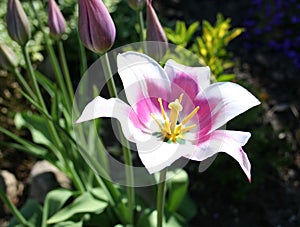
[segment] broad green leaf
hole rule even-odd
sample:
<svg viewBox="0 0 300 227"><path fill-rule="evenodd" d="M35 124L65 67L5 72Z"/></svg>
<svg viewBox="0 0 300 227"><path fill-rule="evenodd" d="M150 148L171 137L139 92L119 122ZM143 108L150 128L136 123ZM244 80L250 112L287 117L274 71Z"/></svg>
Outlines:
<svg viewBox="0 0 300 227"><path fill-rule="evenodd" d="M69 221L65 221L67 222L63 222L55 224L54 227L82 227L83 225L83 221L75 222Z"/></svg>
<svg viewBox="0 0 300 227"><path fill-rule="evenodd" d="M187 192L188 184L188 174L182 169L177 172L168 182L168 189L169 194L167 202L167 206L169 211L171 212L175 212L181 204L181 203L185 196Z"/></svg>
<svg viewBox="0 0 300 227"><path fill-rule="evenodd" d="M107 201L105 200L100 199L99 193L100 193L102 189L97 189L92 192L94 193L88 192L86 192L81 195L75 199L72 203L59 211L55 214L49 219L48 218L47 224L52 224L60 222L67 220L76 214L95 213L99 213L103 212L108 205ZM97 195L97 197L94 196L95 192ZM104 192L101 193L104 194Z"/></svg>
<svg viewBox="0 0 300 227"><path fill-rule="evenodd" d="M26 220L34 226L41 226L42 214L42 209L40 205L39 205L37 201L30 199L28 199L21 209L20 210L20 211ZM18 220L15 217L10 220L8 227L23 227L23 225L19 224Z"/></svg>
<svg viewBox="0 0 300 227"><path fill-rule="evenodd" d="M0 128L0 132L4 133L7 136L14 140L21 145L19 147L17 143L11 146L16 146L17 148L22 150L30 154L32 154L40 157L44 157L47 155L48 151L44 148L39 146L24 139L3 128L1 126ZM0 142L1 144L6 144L3 142ZM10 143L6 143L7 144L11 144Z"/></svg>
<svg viewBox="0 0 300 227"><path fill-rule="evenodd" d="M187 193L183 200L181 204L181 205L176 212L182 216L187 221L192 219L197 213L197 208L195 204L195 201L191 199L189 195Z"/></svg>
<svg viewBox="0 0 300 227"><path fill-rule="evenodd" d="M65 203L73 194L73 192L72 191L61 188L57 189L55 189L49 192L46 197L43 209L43 226L46 226L46 220L53 215L62 208Z"/></svg>
<svg viewBox="0 0 300 227"><path fill-rule="evenodd" d="M32 138L35 143L40 144L46 145L51 147L52 146L52 141L50 140L51 136L51 134L47 127L45 125L45 119L38 115L34 114L30 112L24 112L22 113L18 113L15 115L15 119L14 119L16 127L19 129L23 127L25 127L29 129L32 135Z"/></svg>
<svg viewBox="0 0 300 227"><path fill-rule="evenodd" d="M156 227L157 225L157 212L156 210L152 210L148 208L149 209L145 209L140 216L140 217L136 225L138 227ZM185 225L179 221L178 221L176 217L172 215L165 215L165 217L163 225L165 227L178 227L187 226Z"/></svg>

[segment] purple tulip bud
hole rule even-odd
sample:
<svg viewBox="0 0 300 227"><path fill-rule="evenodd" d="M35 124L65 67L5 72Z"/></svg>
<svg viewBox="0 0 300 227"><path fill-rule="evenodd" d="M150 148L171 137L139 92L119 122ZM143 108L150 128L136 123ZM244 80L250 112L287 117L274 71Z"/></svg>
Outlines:
<svg viewBox="0 0 300 227"><path fill-rule="evenodd" d="M79 12L78 25L79 35L84 45L89 49L97 53L102 54L106 52L111 48L114 43L116 34L116 29L113 21L109 13L102 0L78 0L79 6Z"/></svg>
<svg viewBox="0 0 300 227"><path fill-rule="evenodd" d="M166 35L153 8L151 4L153 0L147 0L147 15L146 22L147 26L146 35L146 40L149 41L156 41L151 43L148 42L147 47L147 54L159 62L161 59L165 54L168 48L168 44Z"/></svg>
<svg viewBox="0 0 300 227"><path fill-rule="evenodd" d="M139 10L143 8L145 1L146 0L128 0L128 3L130 7L134 10Z"/></svg>
<svg viewBox="0 0 300 227"><path fill-rule="evenodd" d="M165 33L160 23L155 11L152 6L152 4L151 6L152 0L147 0L147 19L146 21L147 25L146 40L149 41L154 41L167 42L167 38Z"/></svg>
<svg viewBox="0 0 300 227"><path fill-rule="evenodd" d="M8 0L7 9L7 14L6 16L8 35L9 33L10 37L20 45L22 45L22 46L26 44L30 38L31 34L30 29L30 25L27 17L25 13L19 0Z"/></svg>
<svg viewBox="0 0 300 227"><path fill-rule="evenodd" d="M55 0L49 0L48 5L48 25L50 30L50 34L55 37L59 37L65 32L66 28L66 22Z"/></svg>
<svg viewBox="0 0 300 227"><path fill-rule="evenodd" d="M17 67L18 63L17 58L15 54L12 49L7 46L3 43L0 43L0 67L4 68L3 69L12 71Z"/></svg>

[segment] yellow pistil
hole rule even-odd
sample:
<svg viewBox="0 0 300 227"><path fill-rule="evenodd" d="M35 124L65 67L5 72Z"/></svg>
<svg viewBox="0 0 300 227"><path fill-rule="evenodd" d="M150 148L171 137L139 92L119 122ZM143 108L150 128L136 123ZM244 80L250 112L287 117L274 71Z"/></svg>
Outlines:
<svg viewBox="0 0 300 227"><path fill-rule="evenodd" d="M199 106L198 106L179 123L178 122L179 112L183 111L183 107L181 104L183 98L183 94L181 94L179 98L169 104L168 107L170 110L170 117L168 118L164 109L161 98L157 98L160 105L161 113L163 117L164 121L164 126L157 120L153 114L151 114L151 116L159 127L161 131L161 136L167 140L167 141L171 141L175 143L182 139L182 135L187 132L196 127L196 124L191 125L184 127L183 126L189 122L195 115L198 111L199 110Z"/></svg>

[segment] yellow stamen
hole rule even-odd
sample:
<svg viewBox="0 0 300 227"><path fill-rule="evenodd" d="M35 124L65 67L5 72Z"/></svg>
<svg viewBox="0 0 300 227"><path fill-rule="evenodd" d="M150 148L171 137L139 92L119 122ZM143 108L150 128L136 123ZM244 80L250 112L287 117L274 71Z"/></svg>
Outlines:
<svg viewBox="0 0 300 227"><path fill-rule="evenodd" d="M163 126L162 125L155 117L153 113L150 114L150 115L160 128L162 130L163 130Z"/></svg>
<svg viewBox="0 0 300 227"><path fill-rule="evenodd" d="M177 124L178 117L180 110L181 112L183 108L178 99L177 99L173 102L171 102L168 106L169 109L171 109L170 116L170 124L171 132L174 132L175 128Z"/></svg>
<svg viewBox="0 0 300 227"><path fill-rule="evenodd" d="M188 126L184 128L180 131L180 133L184 133L196 127L196 124L195 124Z"/></svg>
<svg viewBox="0 0 300 227"><path fill-rule="evenodd" d="M179 98L179 102L181 103L183 98L183 95L185 94L182 93Z"/></svg>
<svg viewBox="0 0 300 227"><path fill-rule="evenodd" d="M160 105L162 115L164 119L165 126L165 130L167 133L171 133L169 122L167 121L167 117L162 103L162 99L160 98L158 98L158 101Z"/></svg>
<svg viewBox="0 0 300 227"><path fill-rule="evenodd" d="M160 128L162 138L175 143L178 141L178 142L183 139L183 134L196 127L197 125L195 124L188 126L184 128L183 127L198 111L199 110L199 106L196 107L189 115L184 118L182 122L177 124L178 120L179 114L183 109L183 107L181 104L183 97L184 94L181 94L178 99L177 99L173 102L169 103L168 107L170 110L170 114L168 119L168 116L167 116L163 106L162 99L158 97L158 100L163 118L163 122L157 119L153 113L149 114Z"/></svg>
<svg viewBox="0 0 300 227"><path fill-rule="evenodd" d="M158 101L160 105L162 115L164 119L165 120L166 120L166 116L162 102L162 99L160 98L158 98Z"/></svg>
<svg viewBox="0 0 300 227"><path fill-rule="evenodd" d="M191 113L182 120L181 124L183 125L187 123L198 111L200 107L198 105Z"/></svg>

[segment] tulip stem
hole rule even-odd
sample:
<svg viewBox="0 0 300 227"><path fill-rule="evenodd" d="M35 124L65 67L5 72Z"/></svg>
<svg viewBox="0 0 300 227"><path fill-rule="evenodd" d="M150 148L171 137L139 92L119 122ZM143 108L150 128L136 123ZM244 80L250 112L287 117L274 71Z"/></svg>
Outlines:
<svg viewBox="0 0 300 227"><path fill-rule="evenodd" d="M160 173L159 182L157 188L157 225L155 226L159 227L163 227L164 211L165 198L166 188L165 190L166 182L166 177L167 169L164 169L160 171Z"/></svg>
<svg viewBox="0 0 300 227"><path fill-rule="evenodd" d="M67 87L67 88L69 95L69 96L71 103L74 97L74 91L72 85L72 84L68 67L65 55L63 44L62 40L58 40L58 51L60 60L62 67L62 69L64 74Z"/></svg>
<svg viewBox="0 0 300 227"><path fill-rule="evenodd" d="M75 187L83 193L85 189L82 182L74 168L70 164L69 158L67 157L66 156L63 145L53 124L54 123L47 119L46 123L51 135L55 145L60 152L59 152L55 154L58 158L62 158L67 169L72 176L72 177ZM29 55L26 46L22 46L22 50L31 81L33 83L34 91L35 92L37 97L38 103L45 112L46 113L48 113L48 111L43 98L36 79L35 75Z"/></svg>
<svg viewBox="0 0 300 227"><path fill-rule="evenodd" d="M139 10L138 8L137 13L139 24L139 26L140 30L139 29L140 36L140 40L141 42L145 41L144 26L143 10L142 8L140 9Z"/></svg>
<svg viewBox="0 0 300 227"><path fill-rule="evenodd" d="M133 223L134 216L133 216L135 205L134 177L132 165L132 160L130 146L128 142L124 137L122 133L120 124L118 122L118 129L121 140L124 159L125 165L126 180L127 188L127 192L129 216L130 223ZM109 93L111 97L117 97L117 92L110 66L109 59L107 53L105 53L101 58L104 72L107 82Z"/></svg>
<svg viewBox="0 0 300 227"><path fill-rule="evenodd" d="M46 49L49 55L54 71L54 73L56 77L56 79L61 90L62 91L63 99L62 99L68 112L71 113L71 101L73 100L69 100L68 94L66 88L62 73L57 59L55 53L51 44L49 41L48 33L47 35L43 28L43 23L40 18L34 6L33 1L30 1L30 5L38 22L38 25L44 36L45 46L46 44Z"/></svg>
<svg viewBox="0 0 300 227"><path fill-rule="evenodd" d="M18 69L16 67L14 70L14 73L25 90L33 100L36 100L36 96L32 90L29 85L24 78L20 73Z"/></svg>
<svg viewBox="0 0 300 227"><path fill-rule="evenodd" d="M85 48L82 43L80 39L79 35L77 36L78 38L79 47L80 57L80 72L81 74L79 75L83 76L87 69L87 60Z"/></svg>
<svg viewBox="0 0 300 227"><path fill-rule="evenodd" d="M12 213L19 221L22 225L23 226L29 227L33 227L33 225L31 223L27 222L23 215L20 212L16 207L10 200L6 195L3 189L0 186L0 198L3 202L10 210Z"/></svg>
<svg viewBox="0 0 300 227"><path fill-rule="evenodd" d="M21 47L22 51L25 61L28 71L29 77L33 86L34 92L37 97L38 102L45 111L46 109L46 108L43 97L42 96L41 92L38 85L34 72L29 55L28 51L27 50L26 46L23 46Z"/></svg>

